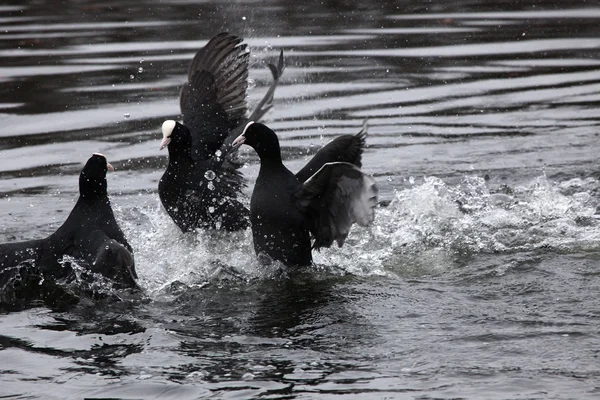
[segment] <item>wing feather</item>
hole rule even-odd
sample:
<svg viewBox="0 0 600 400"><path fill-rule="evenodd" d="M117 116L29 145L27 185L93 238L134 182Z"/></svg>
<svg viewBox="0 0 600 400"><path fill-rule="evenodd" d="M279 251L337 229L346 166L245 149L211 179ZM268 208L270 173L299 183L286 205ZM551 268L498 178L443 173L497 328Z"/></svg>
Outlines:
<svg viewBox="0 0 600 400"><path fill-rule="evenodd" d="M345 241L353 224L357 223L362 226L367 226L373 221L375 209L377 202L377 187L374 180L360 171L355 165L345 162L326 163L303 184L300 190L295 194L298 206L307 216L309 220L309 228L314 239L313 248L330 247L335 240L340 248Z"/></svg>
<svg viewBox="0 0 600 400"><path fill-rule="evenodd" d="M190 64L188 71L188 82L183 86L180 97L180 104L184 123L189 129L192 135L192 154L195 159L202 159L210 157L222 145L230 130L241 123L247 112L247 105L246 100L249 63L249 53L246 44L242 44L242 39L227 33L222 33L211 39L205 47L198 52Z"/></svg>
<svg viewBox="0 0 600 400"><path fill-rule="evenodd" d="M356 135L343 135L334 139L321 148L309 162L300 171L296 173L296 177L300 182L304 182L308 179L327 163L338 162L347 162L360 167L361 165L362 152L366 145L366 140L368 132L367 120L364 120L361 130Z"/></svg>

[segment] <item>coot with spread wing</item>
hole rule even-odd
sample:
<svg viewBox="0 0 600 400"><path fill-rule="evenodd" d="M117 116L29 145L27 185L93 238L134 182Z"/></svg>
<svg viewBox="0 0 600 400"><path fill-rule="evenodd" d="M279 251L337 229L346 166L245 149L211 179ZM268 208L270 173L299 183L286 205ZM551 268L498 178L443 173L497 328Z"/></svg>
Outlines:
<svg viewBox="0 0 600 400"><path fill-rule="evenodd" d="M227 33L221 33L213 38L196 55L189 66L188 79L181 92L180 105L183 116L183 124L169 119L162 124L163 139L160 148L168 147L169 159L167 169L160 180L158 188L161 201L167 212L180 229L185 232L200 228L234 230L245 229L248 225L248 210L237 198L246 184L240 172L236 149L230 145L240 133L247 121L247 97L249 61L249 51L241 38ZM249 118L257 121L271 108L274 92L284 68L282 51L277 66L269 64L274 82Z"/></svg>
<svg viewBox="0 0 600 400"><path fill-rule="evenodd" d="M285 167L282 161L278 137L271 129L262 123L249 122L240 136L234 141L234 145L246 144L254 148L260 159L260 169L251 198L250 213L255 251L259 256L264 255L290 266L306 266L312 263L311 248L330 247L335 241L341 248L353 223L368 226L374 219L374 210L377 204L377 188L373 179L360 171L361 156L366 137L366 124L358 135L344 135L335 139L319 150L304 168L295 175Z"/></svg>

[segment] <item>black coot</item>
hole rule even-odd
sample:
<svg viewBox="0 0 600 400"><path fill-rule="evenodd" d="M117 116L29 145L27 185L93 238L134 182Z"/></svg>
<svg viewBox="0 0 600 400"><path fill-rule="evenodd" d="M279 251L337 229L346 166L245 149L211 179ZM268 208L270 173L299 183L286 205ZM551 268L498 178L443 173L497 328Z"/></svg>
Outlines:
<svg viewBox="0 0 600 400"><path fill-rule="evenodd" d="M377 201L377 190L374 180L360 171L361 157L366 137L366 124L358 135L346 135L336 138L321 149L302 170L295 175L283 165L278 138L271 129L260 123L248 122L242 134L233 142L236 146L244 143L254 148L260 158L260 171L252 194L250 211L254 245L256 253L280 261L289 266L310 266L312 259L311 248L329 247L335 240L341 248L353 222L365 227L372 222Z"/></svg>
<svg viewBox="0 0 600 400"><path fill-rule="evenodd" d="M231 143L241 132L248 119L246 98L248 85L249 53L246 44L242 44L242 39L226 32L213 37L196 55L189 66L188 79L181 92L180 105L183 116L183 124L172 120L165 121L162 126L163 139L160 148L168 147L169 156L168 167L160 180L158 188L161 201L167 212L182 231L186 232L199 228L235 230L245 229L248 225L248 210L237 198L246 184L238 169L241 165L237 160L237 153ZM282 51L277 66L269 65L275 81L249 118L258 121L272 106L273 94L284 68Z"/></svg>
<svg viewBox="0 0 600 400"><path fill-rule="evenodd" d="M12 273L18 273L19 265L25 265L31 274L32 265L44 280L62 278L71 272L60 264L63 256L68 255L80 261L93 272L99 273L111 279L122 287L137 287L133 253L132 249L115 219L107 193L106 172L113 167L107 162L104 155L96 153L87 162L80 174L79 181L79 198L67 219L54 233L47 238L14 243L0 244L0 268L5 282L10 278Z"/></svg>

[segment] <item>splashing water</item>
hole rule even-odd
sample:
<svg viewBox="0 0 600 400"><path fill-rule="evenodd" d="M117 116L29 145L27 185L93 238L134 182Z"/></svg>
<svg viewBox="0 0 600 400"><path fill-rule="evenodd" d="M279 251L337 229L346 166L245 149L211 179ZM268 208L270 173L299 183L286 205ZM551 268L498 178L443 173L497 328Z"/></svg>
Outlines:
<svg viewBox="0 0 600 400"><path fill-rule="evenodd" d="M62 282L63 286L80 291L85 291L94 295L117 295L117 290L113 281L98 273L91 272L88 267L83 264L78 260L70 256L65 255L60 262L62 268L66 269L72 272L67 279Z"/></svg>
<svg viewBox="0 0 600 400"><path fill-rule="evenodd" d="M128 289L119 289L118 284L98 273L91 272L88 266L73 257L65 255L59 262L60 266L59 270L55 271L58 276L45 276L45 272L37 265L34 259L25 260L18 265L4 269L0 273L0 304L17 306L26 304L30 301L43 298L46 303L56 306L73 305L86 298L91 299L111 298L123 300L122 296Z"/></svg>
<svg viewBox="0 0 600 400"><path fill-rule="evenodd" d="M455 186L449 186L438 177L428 177L406 189L397 191L389 205L377 209L375 223L370 228L353 227L345 245L341 248L334 247L313 252L316 269L332 274L368 276L435 274L452 267L454 258L477 253L532 251L541 248L566 251L584 248L595 248L600 240L600 224L593 192L600 188L599 182L591 178L585 180L575 179L557 184L550 183L546 177L540 177L524 186L511 189L501 188L491 191L483 177L468 176ZM151 295L162 293L174 284L197 287L225 279L246 282L255 279L268 279L280 272L281 266L266 267L258 263L254 254L250 229L237 233L199 230L194 234L183 234L159 206L142 208L134 219L136 224L126 222L122 225L134 248L140 283Z"/></svg>
<svg viewBox="0 0 600 400"><path fill-rule="evenodd" d="M194 233L183 234L159 205L155 207L147 207L137 210L138 215L132 219L135 223L126 221L121 224L133 247L140 284L152 296L168 292L170 287L180 285L191 287L199 287L216 281L225 280L247 281L267 276L270 272L260 265L254 256L250 231L236 232L211 231L199 229Z"/></svg>
<svg viewBox="0 0 600 400"><path fill-rule="evenodd" d="M204 177L208 180L210 181L214 180L216 176L215 172L211 170L207 170L204 174Z"/></svg>
<svg viewBox="0 0 600 400"><path fill-rule="evenodd" d="M428 177L416 186L397 192L388 207L382 207L377 210L375 221L371 229L353 227L347 243L342 249L326 249L314 259L322 263L334 263L351 273L361 275L385 274L393 271L403 274L437 273L442 268L448 268L455 257L475 253L530 251L542 248L564 251L597 247L600 240L600 218L596 213L596 203L590 192L599 188L598 180L590 178L586 180L575 179L556 185L551 184L546 177L539 177L524 187L516 188L509 194L499 192L491 193L484 179L479 177L465 177L457 187L450 187L437 177Z"/></svg>

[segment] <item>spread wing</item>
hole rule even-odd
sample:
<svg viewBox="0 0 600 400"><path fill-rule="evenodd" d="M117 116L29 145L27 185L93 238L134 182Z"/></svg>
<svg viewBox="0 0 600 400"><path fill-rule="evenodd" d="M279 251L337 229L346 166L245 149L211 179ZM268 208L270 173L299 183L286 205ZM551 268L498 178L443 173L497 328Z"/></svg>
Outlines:
<svg viewBox="0 0 600 400"><path fill-rule="evenodd" d="M368 133L367 119L365 120L361 130L355 135L343 135L336 138L331 141L318 151L312 159L300 171L296 173L296 177L300 182L304 182L312 176L317 171L327 163L338 162L345 162L353 164L359 167L361 166L361 158L363 150L366 144L366 140Z"/></svg>
<svg viewBox="0 0 600 400"><path fill-rule="evenodd" d="M309 228L315 240L312 248L330 247L334 240L341 248L351 227L355 222L362 226L367 226L373 221L375 208L377 204L377 188L374 180L360 171L355 165L345 162L326 163L303 184L301 189L295 194L298 206L309 218Z"/></svg>
<svg viewBox="0 0 600 400"><path fill-rule="evenodd" d="M247 112L247 105L246 101L249 60L249 54L246 44L242 44L242 39L228 33L221 33L209 41L207 45L196 54L189 67L188 74L188 81L182 88L180 99L180 104L184 123L189 129L192 135L192 155L194 159L204 159L210 157L223 143L230 131L241 123Z"/></svg>
<svg viewBox="0 0 600 400"><path fill-rule="evenodd" d="M247 121L260 121L265 114L272 108L273 104L274 93L285 68L283 50L280 53L277 65L272 64L268 64L268 66L271 71L273 78L272 84L263 98L258 104ZM236 138L242 133L245 124L239 124L225 140L223 145L220 149L221 154L226 155L230 153L233 149L231 145Z"/></svg>

